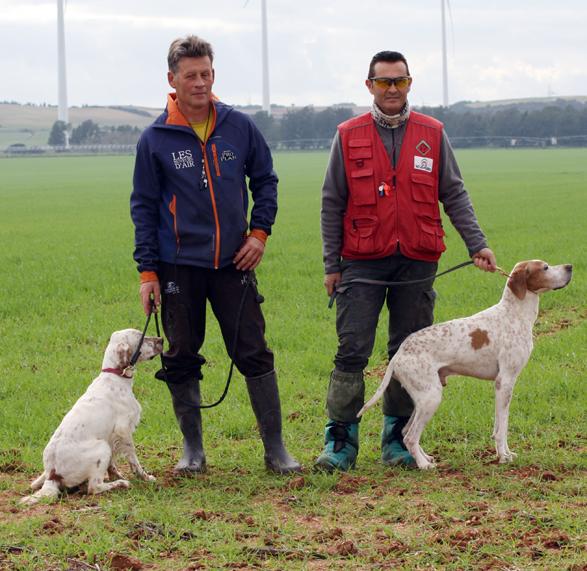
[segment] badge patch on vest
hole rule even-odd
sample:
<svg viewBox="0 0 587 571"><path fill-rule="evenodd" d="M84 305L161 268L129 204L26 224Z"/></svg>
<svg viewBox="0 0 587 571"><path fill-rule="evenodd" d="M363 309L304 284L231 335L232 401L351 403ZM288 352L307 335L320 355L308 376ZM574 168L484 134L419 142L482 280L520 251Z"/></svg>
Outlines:
<svg viewBox="0 0 587 571"><path fill-rule="evenodd" d="M432 172L433 166L433 159L418 156L414 156L414 169L428 172Z"/></svg>
<svg viewBox="0 0 587 571"><path fill-rule="evenodd" d="M431 146L424 140L422 140L416 145L416 149L420 154L426 156L431 150Z"/></svg>

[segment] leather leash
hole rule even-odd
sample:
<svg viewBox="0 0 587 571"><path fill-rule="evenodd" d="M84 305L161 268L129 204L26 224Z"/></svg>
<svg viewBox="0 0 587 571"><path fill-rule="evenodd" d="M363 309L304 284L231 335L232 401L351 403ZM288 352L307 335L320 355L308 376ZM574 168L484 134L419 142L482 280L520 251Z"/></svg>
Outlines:
<svg viewBox="0 0 587 571"><path fill-rule="evenodd" d="M339 284L338 288L335 288L330 297L328 308L332 308L338 289L345 288L354 283L361 283L371 285L388 286L395 286L412 285L427 282L472 264L475 263L471 260L464 262L437 274L422 279L403 281L386 281L363 278L355 278L349 281ZM497 266L497 271L506 277L511 277L501 267Z"/></svg>
<svg viewBox="0 0 587 571"><path fill-rule="evenodd" d="M332 308L339 289L345 288L354 283L361 283L370 285L387 286L387 287L394 286L414 285L415 284L424 283L457 270L463 267L470 265L474 263L471 259L438 274L415 280L401 281L386 281L363 278L355 278L347 282L340 283L334 290L330 297L328 308Z"/></svg>
<svg viewBox="0 0 587 571"><path fill-rule="evenodd" d="M248 290L252 287L256 296L258 303L262 303L264 300L263 296L257 291L256 280L253 274L248 272L243 275L244 286L236 318L236 324L235 331L231 348L231 360L229 372L223 393L217 401L211 404L198 404L185 402L194 408L205 409L216 407L224 400L228 392L233 373L238 342L238 335L242 317L242 313ZM155 320L157 336L161 337L158 318L153 299L150 299L151 307L140 342L137 349L131 359L131 366L134 370L134 365L140 353L140 349L144 339L150 320L152 314L155 314ZM160 353L161 367L165 382L170 385L167 375L167 370L163 360L163 355Z"/></svg>

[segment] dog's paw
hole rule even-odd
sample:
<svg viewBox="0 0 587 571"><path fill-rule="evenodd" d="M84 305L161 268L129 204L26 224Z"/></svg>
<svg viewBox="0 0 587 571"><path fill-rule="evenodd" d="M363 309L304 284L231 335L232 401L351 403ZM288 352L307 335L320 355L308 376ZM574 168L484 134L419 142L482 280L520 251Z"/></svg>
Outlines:
<svg viewBox="0 0 587 571"><path fill-rule="evenodd" d="M148 482L154 482L156 481L156 477L152 475L146 473L143 479Z"/></svg>
<svg viewBox="0 0 587 571"><path fill-rule="evenodd" d="M38 503L39 501L38 499L31 495L32 496L27 496L20 499L18 504L24 507L29 507L34 505Z"/></svg>
<svg viewBox="0 0 587 571"><path fill-rule="evenodd" d="M417 467L422 470L431 470L436 468L436 464L433 462L425 461L427 462L417 462Z"/></svg>

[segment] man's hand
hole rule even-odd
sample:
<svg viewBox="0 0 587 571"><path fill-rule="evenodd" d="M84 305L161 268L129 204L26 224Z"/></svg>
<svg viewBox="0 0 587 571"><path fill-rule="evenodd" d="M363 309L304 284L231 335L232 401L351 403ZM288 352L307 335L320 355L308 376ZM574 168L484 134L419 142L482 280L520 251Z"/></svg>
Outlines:
<svg viewBox="0 0 587 571"><path fill-rule="evenodd" d="M491 249L487 248L482 248L479 252L475 253L472 257L475 266L484 271L495 272L497 269L496 259L494 254Z"/></svg>
<svg viewBox="0 0 587 571"><path fill-rule="evenodd" d="M341 272L326 274L324 280L324 285L326 289L329 296L332 295L336 287L341 281Z"/></svg>
<svg viewBox="0 0 587 571"><path fill-rule="evenodd" d="M160 286L159 281L149 281L141 283L140 288L140 296L144 311L146 315L149 315L151 311L151 297L152 295L155 303L154 311L157 312L159 305L160 307L161 301Z"/></svg>
<svg viewBox="0 0 587 571"><path fill-rule="evenodd" d="M253 236L248 236L242 246L238 251L233 261L237 269L243 271L254 270L260 263L264 253L265 245L261 240Z"/></svg>

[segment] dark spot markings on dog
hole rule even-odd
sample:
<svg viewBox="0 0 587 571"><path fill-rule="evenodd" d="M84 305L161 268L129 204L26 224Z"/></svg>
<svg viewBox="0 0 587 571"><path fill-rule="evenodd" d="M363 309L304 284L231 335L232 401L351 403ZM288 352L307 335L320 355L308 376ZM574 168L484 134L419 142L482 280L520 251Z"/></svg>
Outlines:
<svg viewBox="0 0 587 571"><path fill-rule="evenodd" d="M61 484L63 480L63 476L59 474L53 469L52 469L48 477L48 479L52 481L56 481L59 484Z"/></svg>
<svg viewBox="0 0 587 571"><path fill-rule="evenodd" d="M477 329L472 332L468 335L471 337L471 344L474 350L479 350L485 345L489 345L490 342L487 330Z"/></svg>

